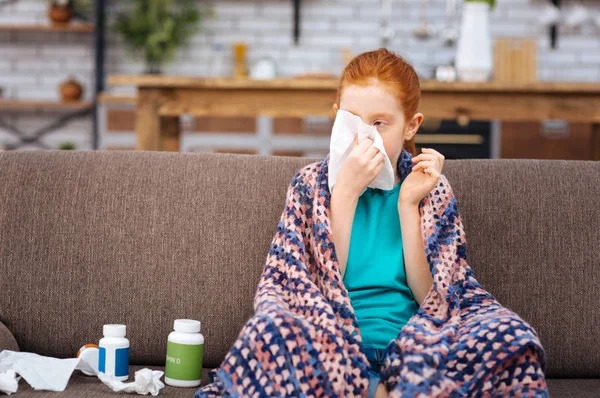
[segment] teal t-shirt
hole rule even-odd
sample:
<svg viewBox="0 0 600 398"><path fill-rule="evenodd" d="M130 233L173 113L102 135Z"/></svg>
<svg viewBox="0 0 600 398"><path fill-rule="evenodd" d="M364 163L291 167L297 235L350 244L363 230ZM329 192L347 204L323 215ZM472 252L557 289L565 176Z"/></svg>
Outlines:
<svg viewBox="0 0 600 398"><path fill-rule="evenodd" d="M347 265L343 281L348 291L352 306L357 317L364 347L385 348L391 340L395 339L404 325L418 311L419 307L407 283L400 223L397 205L401 182L389 190L369 188L359 197L353 222Z"/></svg>

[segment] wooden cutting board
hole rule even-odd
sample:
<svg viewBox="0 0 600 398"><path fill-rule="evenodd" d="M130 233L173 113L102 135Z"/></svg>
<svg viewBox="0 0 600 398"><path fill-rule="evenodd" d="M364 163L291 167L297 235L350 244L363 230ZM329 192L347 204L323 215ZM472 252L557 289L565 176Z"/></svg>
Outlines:
<svg viewBox="0 0 600 398"><path fill-rule="evenodd" d="M537 73L537 41L532 39L509 37L500 37L495 40L494 47L494 80L508 82L529 82L538 80Z"/></svg>

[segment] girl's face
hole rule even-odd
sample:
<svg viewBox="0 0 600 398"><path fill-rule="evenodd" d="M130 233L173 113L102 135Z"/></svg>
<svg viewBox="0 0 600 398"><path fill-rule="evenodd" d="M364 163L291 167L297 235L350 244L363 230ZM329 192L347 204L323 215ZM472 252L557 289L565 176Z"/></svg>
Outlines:
<svg viewBox="0 0 600 398"><path fill-rule="evenodd" d="M385 150L393 165L395 170L398 159L403 148L403 142L412 138L421 124L423 117L422 113L416 113L407 124L400 104L392 94L388 92L382 84L376 79L372 79L367 86L352 85L346 86L341 92L339 108L361 117L364 123L376 126L378 131L382 138ZM337 114L338 105L334 103L334 109Z"/></svg>

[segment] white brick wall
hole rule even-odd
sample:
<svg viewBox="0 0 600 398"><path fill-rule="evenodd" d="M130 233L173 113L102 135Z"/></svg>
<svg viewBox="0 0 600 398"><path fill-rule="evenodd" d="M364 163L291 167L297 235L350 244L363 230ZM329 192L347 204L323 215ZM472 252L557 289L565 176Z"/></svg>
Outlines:
<svg viewBox="0 0 600 398"><path fill-rule="evenodd" d="M339 74L342 66L341 50L348 47L355 54L379 47L379 0L303 0L300 45L292 44L292 2L288 0L209 0L214 6L216 18L204 23L202 31L192 39L190 47L180 50L177 60L165 68L165 73L180 75L206 75L211 73L212 44L217 43L225 45L226 61L231 62L231 44L243 40L249 45L248 62L252 63L264 55L275 58L280 76L288 76L308 71L323 71ZM58 99L57 85L72 74L84 84L86 90L85 99L91 99L94 65L91 34L12 32L0 32L0 84L4 89L6 97L28 99ZM550 49L548 32L536 26L535 21L544 0L498 0L496 8L489 17L493 36L525 36L538 38L539 64L538 76L541 80L600 81L600 30L590 25L576 32L561 28L558 49ZM406 57L423 77L430 77L436 65L451 61L456 49L443 47L439 40L419 41L411 36L418 24L422 13L416 0L395 0L392 21L396 34L390 45L391 49ZM46 21L47 2L43 0L20 0L15 3L0 9L0 24L38 23ZM106 65L108 73L139 73L145 69L142 62L132 60L123 49L121 40L109 30ZM91 117L66 126L52 136L76 138L79 148L91 145ZM435 28L444 27L445 1L432 1L427 14ZM52 121L47 115L36 116L34 123L29 113L10 117L19 126ZM582 0L592 15L600 15L600 3L596 0ZM118 8L127 7L123 1L109 0L109 22ZM0 145L10 136L0 131ZM563 0L565 7L571 6L575 0ZM222 73L226 75L232 70L229 66Z"/></svg>

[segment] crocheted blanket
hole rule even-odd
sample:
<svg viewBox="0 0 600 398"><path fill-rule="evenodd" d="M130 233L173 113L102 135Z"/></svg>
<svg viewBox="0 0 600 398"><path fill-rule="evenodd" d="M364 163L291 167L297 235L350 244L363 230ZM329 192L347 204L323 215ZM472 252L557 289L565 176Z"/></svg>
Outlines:
<svg viewBox="0 0 600 398"><path fill-rule="evenodd" d="M364 353L359 327L340 273L329 220L328 155L324 160L305 166L296 173L288 188L285 207L274 236L254 300L255 313L245 324L220 366L210 372L211 383L198 389L194 397L237 396L367 397L369 363ZM380 376L391 397L547 396L545 352L533 327L501 304L479 284L466 260L466 239L456 200L446 177L442 174L438 183L419 204L423 242L434 283L418 311L387 346ZM411 154L403 150L396 165L402 181L412 169Z"/></svg>

